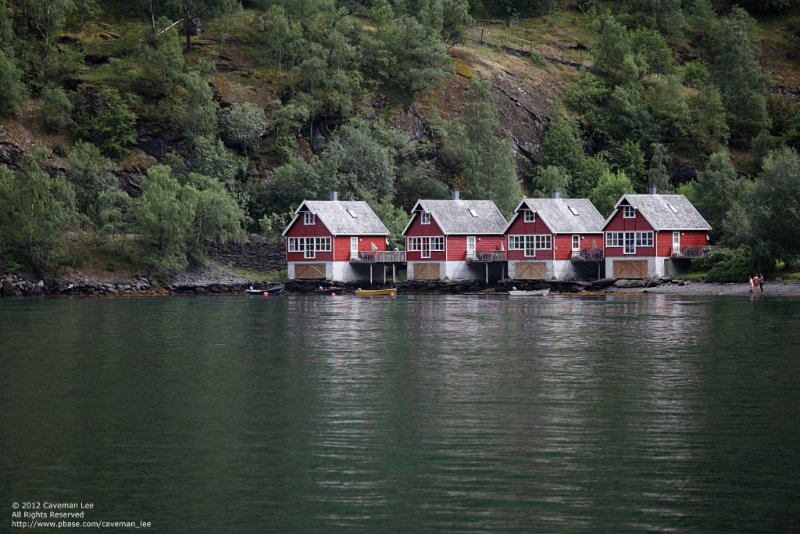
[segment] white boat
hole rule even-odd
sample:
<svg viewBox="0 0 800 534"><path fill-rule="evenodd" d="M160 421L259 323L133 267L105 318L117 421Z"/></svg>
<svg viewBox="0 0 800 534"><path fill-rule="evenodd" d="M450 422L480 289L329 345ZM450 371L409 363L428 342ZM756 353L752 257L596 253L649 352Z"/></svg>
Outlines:
<svg viewBox="0 0 800 534"><path fill-rule="evenodd" d="M548 296L550 289L530 290L527 291L523 290L517 290L516 288L512 288L509 292L509 296L514 297L519 297L542 296Z"/></svg>

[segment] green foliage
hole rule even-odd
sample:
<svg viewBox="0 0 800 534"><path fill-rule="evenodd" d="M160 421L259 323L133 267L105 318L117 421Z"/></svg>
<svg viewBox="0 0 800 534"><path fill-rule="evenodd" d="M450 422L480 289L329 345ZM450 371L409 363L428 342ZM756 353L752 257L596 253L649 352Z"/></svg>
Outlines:
<svg viewBox="0 0 800 534"><path fill-rule="evenodd" d="M761 258L774 259L778 258L787 259L800 256L800 155L792 148L785 148L771 154L765 159L762 172L756 181L752 205L753 230L757 240L753 250Z"/></svg>
<svg viewBox="0 0 800 534"><path fill-rule="evenodd" d="M571 182L571 178L564 168L555 166L549 166L538 169L533 179L533 188L532 197L547 198L554 192L558 192L567 191Z"/></svg>
<svg viewBox="0 0 800 534"><path fill-rule="evenodd" d="M293 156L287 163L276 169L274 178L269 189L269 203L275 212L284 212L296 209L303 200L320 198L324 194L335 189L335 183L331 178L321 176L318 172L319 160L309 163L299 157Z"/></svg>
<svg viewBox="0 0 800 534"><path fill-rule="evenodd" d="M408 222L409 214L401 208L396 207L391 196L384 197L381 201L377 201L368 196L365 199L381 221L385 224L390 233L388 239L390 248L399 248L404 247L404 239L402 232Z"/></svg>
<svg viewBox="0 0 800 534"><path fill-rule="evenodd" d="M195 138L191 159L191 168L196 172L219 180L226 183L231 183L245 163L241 157L233 153L217 138L200 136Z"/></svg>
<svg viewBox="0 0 800 534"><path fill-rule="evenodd" d="M724 283L738 283L747 282L755 269L749 250L743 246L735 249L724 249L717 253L703 257L695 259L693 265L693 270L707 271L705 282Z"/></svg>
<svg viewBox="0 0 800 534"><path fill-rule="evenodd" d="M713 60L710 71L712 80L720 90L723 102L728 113L728 122L731 132L732 138L740 144L746 142L762 130L770 126L766 107L765 82L757 57L757 48L752 44L748 31L755 24L742 9L735 8L732 13L718 24L713 50Z"/></svg>
<svg viewBox="0 0 800 534"><path fill-rule="evenodd" d="M275 212L265 215L258 221L260 229L262 235L269 238L278 238L292 219L295 214L291 210L283 213Z"/></svg>
<svg viewBox="0 0 800 534"><path fill-rule="evenodd" d="M631 43L631 49L635 51L637 64L639 67L639 71L645 74L671 74L674 69L674 64L673 53L666 41L661 34L654 30L640 29L632 33L630 37Z"/></svg>
<svg viewBox="0 0 800 534"><path fill-rule="evenodd" d="M647 89L647 99L652 118L660 130L660 137L662 141L677 142L688 138L691 125L691 119L688 100L677 78L673 76L662 77L655 80L653 84Z"/></svg>
<svg viewBox="0 0 800 534"><path fill-rule="evenodd" d="M9 5L4 1L0 1L0 52L4 53L7 58L12 58L14 54L14 42L15 36L14 29L13 12L11 6Z"/></svg>
<svg viewBox="0 0 800 534"><path fill-rule="evenodd" d="M64 31L68 18L75 9L75 4L73 0L26 0L22 12L29 36L35 41L36 55L30 59L35 60L34 72L40 84L45 81L45 71L48 66L49 55L55 50L55 39Z"/></svg>
<svg viewBox="0 0 800 534"><path fill-rule="evenodd" d="M710 76L708 68L701 60L695 60L685 64L681 69L682 81L685 86L696 88L703 88L708 84Z"/></svg>
<svg viewBox="0 0 800 534"><path fill-rule="evenodd" d="M96 109L79 115L79 131L83 137L89 140L100 148L103 153L110 156L121 156L127 152L127 146L136 141L136 115L130 108L132 102L129 96L124 97L117 91L113 89L105 89L97 95L96 104Z"/></svg>
<svg viewBox="0 0 800 534"><path fill-rule="evenodd" d="M570 196L578 198L586 198L594 187L607 166L602 160L586 155L580 138L571 124L565 118L557 118L546 131L536 157L537 164L542 168L550 166L562 168L571 178L567 192Z"/></svg>
<svg viewBox="0 0 800 534"><path fill-rule="evenodd" d="M24 156L18 171L13 174L5 165L0 166L0 247L11 251L18 258L37 269L45 269L55 267L63 250L63 233L73 225L76 218L74 193L70 185L59 177L51 177L46 170L46 152L38 149L31 154Z"/></svg>
<svg viewBox="0 0 800 534"><path fill-rule="evenodd" d="M472 18L469 13L469 2L466 0L442 0L442 7L443 21L441 34L444 42L452 44L461 43L465 41L466 37L466 30L472 22Z"/></svg>
<svg viewBox="0 0 800 534"><path fill-rule="evenodd" d="M190 172L184 185L171 175L170 167L158 166L150 169L147 178L142 185L142 195L132 203L130 212L133 225L145 250L147 264L153 268L162 271L181 270L189 263L202 264L205 259L207 245L212 241L223 240L241 233L241 221L244 215L234 200L218 180Z"/></svg>
<svg viewBox="0 0 800 534"><path fill-rule="evenodd" d="M433 162L426 160L421 161L407 161L400 164L398 171L400 176L396 187L397 191L395 198L396 204L409 212L418 199L447 199L449 194L447 186L436 178L436 170Z"/></svg>
<svg viewBox="0 0 800 534"><path fill-rule="evenodd" d="M234 0L165 0L164 5L171 14L177 18L183 19L182 26L185 37L186 50L189 50L191 43L190 37L196 30L199 20L221 16L231 12L237 7L238 3Z"/></svg>
<svg viewBox="0 0 800 534"><path fill-rule="evenodd" d="M638 79L639 73L632 54L630 38L625 27L614 19L610 13L604 12L599 17L597 21L599 37L597 42L592 51L595 58L594 69L599 75L612 84L620 84Z"/></svg>
<svg viewBox="0 0 800 534"><path fill-rule="evenodd" d="M246 156L248 151L256 148L260 142L261 138L266 131L268 123L263 109L249 102L242 105L236 104L226 109L222 113L220 120L221 134L226 143L241 148Z"/></svg>
<svg viewBox="0 0 800 534"><path fill-rule="evenodd" d="M651 155L649 167L647 173L648 186L655 186L660 193L666 193L672 191L673 188L669 171L671 160L668 150L662 143L654 143L650 145Z"/></svg>
<svg viewBox="0 0 800 534"><path fill-rule="evenodd" d="M187 95L182 112L182 122L184 131L192 138L203 136L214 136L217 132L219 107L214 100L212 91L207 81L199 72L193 71L183 76L183 82Z"/></svg>
<svg viewBox="0 0 800 534"><path fill-rule="evenodd" d="M478 199L491 199L506 216L510 215L523 195L512 157L512 147L509 141L498 136L499 126L496 114L496 107L490 85L479 80L477 76L472 80L468 94L467 112L464 120L457 123L448 140L449 148L453 162L461 174L463 181L463 193L465 198Z"/></svg>
<svg viewBox="0 0 800 534"><path fill-rule="evenodd" d="M740 200L743 190L735 169L727 153L714 153L710 158L704 170L697 175L697 181L694 187L694 205L712 227L709 235L712 242L717 242L722 238L724 228L723 224L725 216L730 212L734 204Z"/></svg>
<svg viewBox="0 0 800 534"><path fill-rule="evenodd" d="M97 199L98 213L98 225L97 230L101 235L113 238L126 232L129 228L130 221L129 212L132 201L131 197L125 192L117 188L102 190Z"/></svg>
<svg viewBox="0 0 800 534"><path fill-rule="evenodd" d="M68 171L66 177L75 187L78 210L89 217L91 221L99 223L100 204L99 199L102 193L117 188L117 180L113 173L115 169L113 162L103 156L98 148L94 144L78 141L67 156Z"/></svg>
<svg viewBox="0 0 800 534"><path fill-rule="evenodd" d="M600 153L601 157L609 164L611 170L625 173L640 190L644 190L646 183L644 177L646 173L645 159L645 155L638 142L627 140L620 144L614 144Z"/></svg>
<svg viewBox="0 0 800 534"><path fill-rule="evenodd" d="M71 116L74 106L69 96L65 90L60 87L51 84L47 84L43 90L41 96L39 111L40 119L46 130L53 132L57 132L61 131L71 123Z"/></svg>
<svg viewBox="0 0 800 534"><path fill-rule="evenodd" d="M306 106L293 102L283 105L280 100L273 101L273 109L267 125L269 136L274 142L276 151L280 156L287 157L291 154L296 145L296 139L304 123L308 121L310 117L310 112Z"/></svg>
<svg viewBox="0 0 800 534"><path fill-rule="evenodd" d="M702 87L693 101L691 108L694 134L703 147L708 151L716 150L727 145L730 131L725 119L725 109L719 91L711 85Z"/></svg>
<svg viewBox="0 0 800 534"><path fill-rule="evenodd" d="M19 105L24 101L26 94L25 87L21 81L21 76L15 65L13 60L6 56L4 52L0 50L0 117L5 117L13 115L16 111Z"/></svg>
<svg viewBox="0 0 800 534"><path fill-rule="evenodd" d="M613 210L615 204L624 194L633 193L634 191L633 185L629 177L623 172L613 172L606 170L600 178L597 185L592 191L589 197L592 202L603 217L609 216Z"/></svg>

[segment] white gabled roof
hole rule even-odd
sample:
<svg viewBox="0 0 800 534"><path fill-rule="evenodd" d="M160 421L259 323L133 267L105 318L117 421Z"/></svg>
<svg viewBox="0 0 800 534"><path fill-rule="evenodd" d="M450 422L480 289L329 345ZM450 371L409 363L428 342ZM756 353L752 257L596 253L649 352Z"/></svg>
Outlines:
<svg viewBox="0 0 800 534"><path fill-rule="evenodd" d="M515 210L516 214L525 209L535 212L541 218L554 234L579 234L602 233L605 221L589 199L573 199L572 198L526 198L522 200ZM513 224L513 220L508 224L506 231Z"/></svg>
<svg viewBox="0 0 800 534"><path fill-rule="evenodd" d="M686 197L681 194L625 194L616 204L614 210L606 221L604 227L610 222L619 210L620 205L629 205L642 214L655 231L672 230L689 230L708 231L712 228Z"/></svg>
<svg viewBox="0 0 800 534"><path fill-rule="evenodd" d="M503 234L507 224L506 220L492 200L419 200L412 210L412 216L403 231L404 235L419 212L429 213L445 235L474 235Z"/></svg>
<svg viewBox="0 0 800 534"><path fill-rule="evenodd" d="M302 202L295 212L295 216L286 228L282 235L286 234L301 214L306 211L313 213L325 226L333 236L342 235L390 235L388 229L365 201L307 201Z"/></svg>

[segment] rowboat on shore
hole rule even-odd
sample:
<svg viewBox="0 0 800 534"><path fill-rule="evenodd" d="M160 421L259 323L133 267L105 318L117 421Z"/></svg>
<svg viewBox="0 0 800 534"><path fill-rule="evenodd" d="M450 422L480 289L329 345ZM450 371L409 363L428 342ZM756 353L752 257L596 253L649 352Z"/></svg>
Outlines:
<svg viewBox="0 0 800 534"><path fill-rule="evenodd" d="M364 290L359 288L355 291L355 295L359 297L374 297L387 296L392 298L396 296L396 289L394 288L383 289L369 290Z"/></svg>
<svg viewBox="0 0 800 534"><path fill-rule="evenodd" d="M320 287L315 290L315 294L325 296L332 296L341 295L345 290L341 287L330 287L326 288Z"/></svg>
<svg viewBox="0 0 800 534"><path fill-rule="evenodd" d="M508 293L510 297L519 297L542 296L548 296L550 289L530 290L527 291L523 290L517 290L516 288L512 288Z"/></svg>
<svg viewBox="0 0 800 534"><path fill-rule="evenodd" d="M251 287L246 290L246 295L269 296L276 296L281 294L284 290L284 286L276 286L271 288L263 289L255 289Z"/></svg>

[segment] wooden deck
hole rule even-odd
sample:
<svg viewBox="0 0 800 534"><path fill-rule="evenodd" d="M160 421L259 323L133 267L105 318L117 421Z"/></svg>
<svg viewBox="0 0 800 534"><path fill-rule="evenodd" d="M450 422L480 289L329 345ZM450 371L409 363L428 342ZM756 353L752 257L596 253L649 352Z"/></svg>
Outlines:
<svg viewBox="0 0 800 534"><path fill-rule="evenodd" d="M576 263L589 262L599 262L603 261L603 251L599 249L583 249L579 250L572 251L571 261Z"/></svg>
<svg viewBox="0 0 800 534"><path fill-rule="evenodd" d="M350 259L350 263L364 263L368 264L377 263L404 263L406 259L405 251L362 251L358 252L351 252Z"/></svg>
<svg viewBox="0 0 800 534"><path fill-rule="evenodd" d="M507 251L477 251L472 253L468 252L466 256L466 262L481 263L502 262L507 261Z"/></svg>

